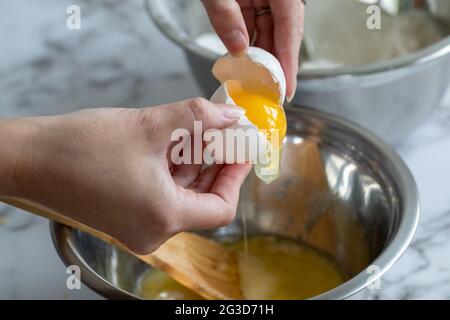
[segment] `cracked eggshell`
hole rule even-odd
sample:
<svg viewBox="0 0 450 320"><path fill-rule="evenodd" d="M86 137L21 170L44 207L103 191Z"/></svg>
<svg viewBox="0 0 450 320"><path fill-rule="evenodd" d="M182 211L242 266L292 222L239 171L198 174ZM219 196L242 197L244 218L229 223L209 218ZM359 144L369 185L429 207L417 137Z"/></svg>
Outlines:
<svg viewBox="0 0 450 320"><path fill-rule="evenodd" d="M220 131L224 140L223 149L214 149L214 154L211 153L211 149L212 144L208 144L206 147L210 156L218 163L224 163L228 164L239 163L250 163L255 164L263 161L267 161L267 151L269 147L269 143L265 135L259 131L257 128L244 114L234 125ZM238 130L236 129L241 129L255 137L257 137L257 148L251 148L247 139L244 141L235 137L232 144L226 140L226 129ZM214 103L237 105L236 104L228 93L227 88L227 82L218 88L211 98L210 101ZM227 146L234 146L234 150L232 153L227 151ZM237 150L246 150L245 154L237 155Z"/></svg>
<svg viewBox="0 0 450 320"><path fill-rule="evenodd" d="M257 93L261 92L265 94L269 92L274 100L278 101L280 105L284 104L286 92L286 79L281 65L275 56L268 52L260 48L254 47L249 47L248 51L244 54L239 56L233 56L228 54L218 59L213 67L212 74L223 84L229 80L239 80L244 88Z"/></svg>

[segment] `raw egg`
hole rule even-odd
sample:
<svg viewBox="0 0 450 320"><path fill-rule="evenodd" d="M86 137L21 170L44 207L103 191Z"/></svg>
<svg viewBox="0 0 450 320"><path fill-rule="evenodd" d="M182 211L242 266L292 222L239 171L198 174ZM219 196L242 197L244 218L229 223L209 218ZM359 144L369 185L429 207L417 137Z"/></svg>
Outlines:
<svg viewBox="0 0 450 320"><path fill-rule="evenodd" d="M214 150L213 158L222 163L233 163L250 162L255 164L255 173L262 180L267 183L274 181L280 174L280 160L283 140L286 134L287 127L285 113L282 106L284 102L286 90L286 80L279 61L270 53L260 48L250 47L247 53L241 56L226 55L218 60L213 67L213 74L222 84L211 98L211 102L230 104L238 106L245 110L245 115L233 126L227 129L243 130L247 133L254 133L255 140L241 140L238 136L234 137L235 150L230 150L225 147L220 150ZM247 150L242 154L238 154L237 150Z"/></svg>
<svg viewBox="0 0 450 320"><path fill-rule="evenodd" d="M268 235L260 235L248 239L248 243L241 241L230 245L231 249L236 251L238 262L242 289L245 299L252 300L268 299L273 300L288 300L307 299L339 286L347 278L336 262L320 252L300 242ZM203 298L180 284L161 271L153 269L144 274L136 289L136 294L146 299L180 300L198 300Z"/></svg>

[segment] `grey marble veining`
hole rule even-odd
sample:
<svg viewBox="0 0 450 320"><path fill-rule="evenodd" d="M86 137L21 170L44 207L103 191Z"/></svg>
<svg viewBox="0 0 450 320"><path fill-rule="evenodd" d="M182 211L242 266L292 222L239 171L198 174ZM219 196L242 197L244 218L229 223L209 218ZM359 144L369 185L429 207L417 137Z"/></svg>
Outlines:
<svg viewBox="0 0 450 320"><path fill-rule="evenodd" d="M117 106L140 107L159 104L199 95L201 94L189 72L181 51L163 37L149 21L144 11L141 0L125 1L108 0L96 1L41 0L37 1L7 0L0 3L0 117L10 117L66 113L84 107ZM422 216L414 241L404 255L382 280L380 290L366 290L354 298L381 299L416 299L427 298L450 299L450 187L450 93L426 124L413 133L398 149L414 174L420 190L422 203ZM79 291L68 291L65 285L66 277L65 268L53 249L46 220L0 204L0 298L53 299L101 298L86 287ZM81 30L67 30L66 25L66 7L74 3L81 7Z"/></svg>

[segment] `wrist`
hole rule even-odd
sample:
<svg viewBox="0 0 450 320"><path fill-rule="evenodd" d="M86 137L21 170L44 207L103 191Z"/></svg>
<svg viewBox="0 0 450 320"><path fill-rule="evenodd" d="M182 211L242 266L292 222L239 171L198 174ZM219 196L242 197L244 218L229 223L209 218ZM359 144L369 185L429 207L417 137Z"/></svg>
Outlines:
<svg viewBox="0 0 450 320"><path fill-rule="evenodd" d="M4 120L0 120L0 196L15 197L26 197L27 191L32 184L31 176L33 164L33 138L36 133L36 125L31 118L19 118L21 119Z"/></svg>

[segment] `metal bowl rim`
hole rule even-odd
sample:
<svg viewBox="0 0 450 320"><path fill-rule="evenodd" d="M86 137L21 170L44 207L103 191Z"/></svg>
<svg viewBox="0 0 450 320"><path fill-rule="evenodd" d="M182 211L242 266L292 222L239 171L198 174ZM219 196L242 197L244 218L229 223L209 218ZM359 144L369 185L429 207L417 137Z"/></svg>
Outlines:
<svg viewBox="0 0 450 320"><path fill-rule="evenodd" d="M418 51L396 58L385 61L381 61L366 65L344 66L333 68L304 70L300 67L298 79L321 78L334 77L341 76L348 77L360 75L365 75L389 71L402 68L411 65L419 65L428 63L438 59L450 53L450 35L439 41ZM145 0L144 3L148 15L162 33L166 35L169 39L191 53L212 61L216 60L221 56L216 53L208 49L201 47L189 38L182 35L177 28L166 19L159 7L159 1Z"/></svg>
<svg viewBox="0 0 450 320"><path fill-rule="evenodd" d="M404 213L397 232L387 246L371 264L379 267L378 273L374 274L368 272L367 267L359 273L341 285L319 295L313 297L310 299L344 299L352 295L365 288L369 283L378 279L390 269L402 255L411 241L416 230L420 213L420 205L418 189L414 179L409 169L399 155L393 149L374 134L352 122L332 115L313 110L288 107L287 112L301 113L311 117L319 118L350 130L354 132L367 143L383 154L390 160L394 173L398 179L397 183L403 188L403 211ZM53 243L60 257L66 265L81 265L81 268L91 273L98 282L104 286L118 290L118 293L124 294L123 298L132 299L140 299L139 297L112 284L96 273L77 252L66 238L62 241L58 241L62 233L63 228L70 228L54 222L50 226ZM105 296L117 296L110 294L104 290L98 290L96 283L87 283L89 287ZM70 255L65 254L69 249ZM59 247L61 242L64 247Z"/></svg>
<svg viewBox="0 0 450 320"><path fill-rule="evenodd" d="M70 239L64 236L64 229L69 230L71 235L72 235L73 228L51 220L49 223L51 238L58 255L66 266L75 265L80 268L82 283L89 287L91 289L104 297L113 298L119 294L123 295L122 299L141 299L138 296L114 285L99 275L85 260L73 246ZM93 283L85 281L83 275L87 273L94 279ZM110 291L105 289L105 287L114 291L118 291L113 294ZM59 244L59 240L63 241L63 248ZM99 282L103 287L97 286ZM69 254L65 254L65 252L70 252Z"/></svg>
<svg viewBox="0 0 450 320"><path fill-rule="evenodd" d="M420 211L420 197L416 182L411 172L403 160L395 150L376 135L353 122L333 115L324 113L310 109L304 110L303 108L303 113L324 119L329 122L337 124L354 132L375 150L384 154L393 166L393 172L398 174L396 183L403 189L403 216L397 231L393 238L375 260L369 265L379 267L376 274L369 272L368 267L341 285L328 291L314 297L314 299L344 299L362 290L369 284L379 279L397 262L409 245L412 240L419 221ZM289 111L293 108L287 108Z"/></svg>

